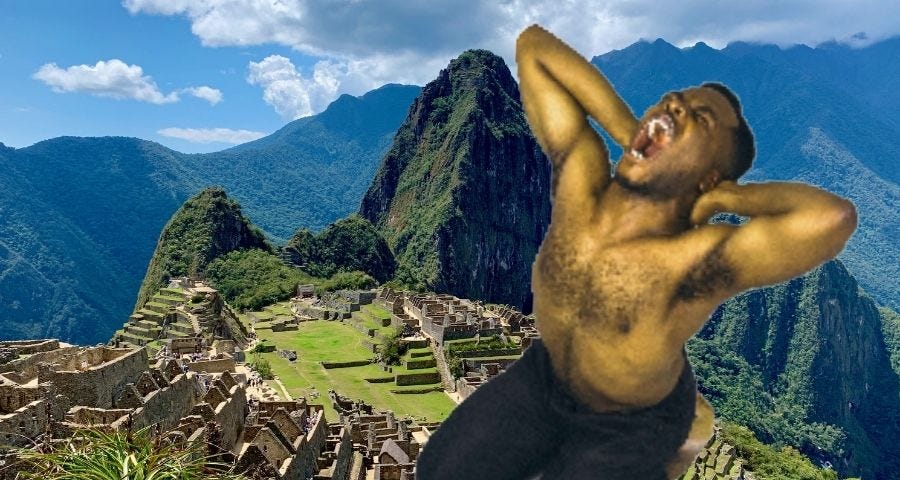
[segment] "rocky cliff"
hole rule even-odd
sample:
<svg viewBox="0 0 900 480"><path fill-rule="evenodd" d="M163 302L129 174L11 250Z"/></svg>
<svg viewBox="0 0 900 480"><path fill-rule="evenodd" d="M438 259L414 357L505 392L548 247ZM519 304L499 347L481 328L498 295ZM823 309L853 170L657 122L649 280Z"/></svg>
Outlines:
<svg viewBox="0 0 900 480"><path fill-rule="evenodd" d="M841 474L882 479L893 478L900 465L900 390L882 328L883 315L872 300L859 289L856 281L839 261L830 261L805 275L775 286L749 291L727 302L716 311L700 335L699 343L711 342L702 348L692 345L694 355L713 344L722 349L715 355L721 368L728 351L738 355L729 368L705 369L710 357L697 356L701 388L724 416L735 414L735 405L717 382L730 370L744 396L758 395L762 398L744 410L757 407L762 415L755 419L734 419L752 425L764 440L794 444L815 461L831 463Z"/></svg>
<svg viewBox="0 0 900 480"><path fill-rule="evenodd" d="M549 221L550 166L530 132L521 107L517 85L501 58L485 50L470 50L459 56L430 83L426 85L411 107L361 204L360 213L382 231L398 260L398 279L410 285L464 297L508 304L530 311L530 268Z"/></svg>
<svg viewBox="0 0 900 480"><path fill-rule="evenodd" d="M166 225L161 234L139 293L135 309L140 309L148 299L172 277L197 275L202 273L213 260L232 251L257 248L267 251L272 250L261 231L250 223L242 214L240 206L233 200L229 199L222 188L207 188L185 202Z"/></svg>

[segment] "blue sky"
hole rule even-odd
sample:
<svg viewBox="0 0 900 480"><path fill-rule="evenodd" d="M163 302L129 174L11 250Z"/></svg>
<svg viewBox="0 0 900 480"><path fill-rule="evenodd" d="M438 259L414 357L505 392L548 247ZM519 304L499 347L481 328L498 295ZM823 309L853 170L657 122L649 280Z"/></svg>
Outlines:
<svg viewBox="0 0 900 480"><path fill-rule="evenodd" d="M358 95L389 82L423 84L436 76L441 67L466 48L489 48L513 64L515 35L530 23L541 23L588 57L628 45L642 38L662 38L681 47L702 40L718 48L734 40L758 41L785 45L836 40L864 44L900 33L900 21L887 0L864 0L856 2L820 1L747 2L644 0L517 0L444 2L310 0L0 0L0 142L17 148L60 135L94 136L119 135L146 138L183 152L215 151L274 131L293 119L319 112L342 92ZM866 32L866 40L853 39L858 32Z"/></svg>

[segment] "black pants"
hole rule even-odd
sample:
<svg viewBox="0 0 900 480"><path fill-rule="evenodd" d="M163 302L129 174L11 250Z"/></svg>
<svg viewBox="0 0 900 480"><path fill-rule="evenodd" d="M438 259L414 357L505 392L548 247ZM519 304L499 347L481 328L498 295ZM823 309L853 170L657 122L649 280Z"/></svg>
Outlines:
<svg viewBox="0 0 900 480"><path fill-rule="evenodd" d="M686 439L693 421L696 397L696 383L688 361L674 390L655 406L623 412L595 413L568 394L553 372L546 348L539 340L504 372L480 387L452 412L426 444L418 458L416 468L416 480L526 480L540 475L540 480L583 479L622 480L665 480L665 464Z"/></svg>

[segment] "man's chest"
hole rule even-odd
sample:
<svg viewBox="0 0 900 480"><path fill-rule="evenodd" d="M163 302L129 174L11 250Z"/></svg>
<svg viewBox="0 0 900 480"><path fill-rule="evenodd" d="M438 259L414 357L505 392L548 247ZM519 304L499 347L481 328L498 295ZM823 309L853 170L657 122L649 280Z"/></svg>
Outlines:
<svg viewBox="0 0 900 480"><path fill-rule="evenodd" d="M542 245L534 266L532 279L536 310L542 306L554 311L553 316L563 315L580 326L600 329L599 333L627 334L641 321L657 321L667 305L676 281L668 263L660 259L660 252L652 246L636 244L611 247L589 241L548 235Z"/></svg>

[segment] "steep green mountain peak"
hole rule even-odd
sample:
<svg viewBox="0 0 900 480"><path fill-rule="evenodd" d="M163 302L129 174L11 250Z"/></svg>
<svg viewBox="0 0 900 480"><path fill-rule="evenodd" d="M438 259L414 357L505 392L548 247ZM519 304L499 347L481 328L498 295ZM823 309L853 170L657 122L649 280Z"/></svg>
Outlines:
<svg viewBox="0 0 900 480"><path fill-rule="evenodd" d="M517 86L502 58L484 50L469 50L450 62L437 78L424 87L410 109L360 206L360 214L379 228L396 255L398 262L398 279L411 286L450 293L458 296L511 304L529 310L530 267L549 221L549 199L550 167L531 134L522 110Z"/></svg>
<svg viewBox="0 0 900 480"><path fill-rule="evenodd" d="M167 283L170 277L202 275L211 261L232 251L256 248L268 251L272 250L261 231L245 218L238 203L228 197L222 188L213 187L205 189L185 202L169 221L162 232L137 299L136 308L140 308L152 294Z"/></svg>

